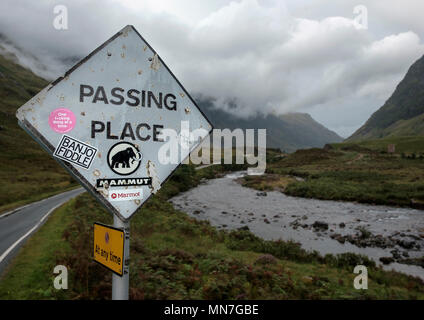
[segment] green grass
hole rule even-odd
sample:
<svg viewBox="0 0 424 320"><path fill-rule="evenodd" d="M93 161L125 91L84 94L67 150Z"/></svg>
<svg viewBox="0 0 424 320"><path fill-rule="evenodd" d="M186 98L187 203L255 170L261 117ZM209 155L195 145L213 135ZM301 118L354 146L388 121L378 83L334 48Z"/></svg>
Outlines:
<svg viewBox="0 0 424 320"><path fill-rule="evenodd" d="M5 271L6 277L0 278L0 293L1 299L40 299L51 298L54 291L52 284L54 278L53 269L57 265L55 256L56 252L68 252L70 248L69 243L63 240L62 236L67 226L73 218L71 209L76 200L75 199L57 209L48 219L47 223L40 228L23 247L18 256ZM61 292L57 290L57 298L63 296Z"/></svg>
<svg viewBox="0 0 424 320"><path fill-rule="evenodd" d="M16 110L40 90L47 85L46 81L36 76L28 70L0 56L0 102L0 180L4 183L0 184L0 212L8 210L33 201L39 200L45 197L77 186L76 182L72 179L60 165L55 161L35 142L30 137L26 132L18 126L15 114Z"/></svg>
<svg viewBox="0 0 424 320"><path fill-rule="evenodd" d="M60 193L80 187L78 185L74 184L73 183L70 187L48 192L42 193L31 194L22 199L15 202L9 203L0 207L0 214L6 212L7 212L25 205L31 203L44 199L48 198Z"/></svg>
<svg viewBox="0 0 424 320"><path fill-rule="evenodd" d="M306 252L295 243L279 241L275 242L263 240L244 230L232 231L219 231L205 221L197 221L175 209L166 200L173 195L197 184L201 178L224 171L221 166L215 166L196 172L192 166L182 166L158 194L151 198L143 209L135 215L131 222L130 299L424 299L424 282L398 273L383 271L365 257L350 254L321 256L315 252ZM111 273L92 261L93 222L112 223L112 217L88 195L84 194L76 198L54 213L37 234L27 242L0 283L0 299L109 299L111 295ZM60 291L53 289L53 269L56 264L67 265L69 273L69 289ZM353 267L358 264L368 265L369 279L368 290L357 290L353 288Z"/></svg>
<svg viewBox="0 0 424 320"><path fill-rule="evenodd" d="M294 196L331 200L341 200L384 205L424 208L424 152L422 158L420 155L424 145L424 137L406 137L355 143L332 144L332 148L300 150L283 158L275 151L268 153L266 175L261 177L247 177L242 181L243 185L261 190L281 190L275 187L274 180L289 181L283 189L284 193ZM396 154L388 154L386 150L389 143L396 143ZM292 176L302 177L305 181L295 181Z"/></svg>
<svg viewBox="0 0 424 320"><path fill-rule="evenodd" d="M333 148L339 149L357 146L380 152L387 152L389 144L394 144L396 148L396 153L400 154L403 153L408 153L424 154L424 136L404 136L400 137L389 137L382 139L366 140L355 142L348 142L336 144L332 144Z"/></svg>

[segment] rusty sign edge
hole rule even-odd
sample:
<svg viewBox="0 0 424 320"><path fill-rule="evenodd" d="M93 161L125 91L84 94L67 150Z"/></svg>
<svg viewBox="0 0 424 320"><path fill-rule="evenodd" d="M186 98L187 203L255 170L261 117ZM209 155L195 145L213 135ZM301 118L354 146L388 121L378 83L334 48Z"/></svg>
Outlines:
<svg viewBox="0 0 424 320"><path fill-rule="evenodd" d="M205 119L210 126L208 133L169 174L160 184L161 188L171 177L180 166L189 158L193 151L209 137L214 128L210 121L196 102L158 54L136 29L133 25L127 25L116 33L73 66L61 76L50 83L33 97L26 102L16 111L16 115L19 125L44 149L63 167L66 169L69 174L101 204L112 214L116 214L120 220L126 222L130 220L134 214L136 214L154 194L150 194L146 200L127 218L125 217L108 202L104 197L99 195L99 193L78 171L74 169L72 165L53 156L54 148L41 134L41 133L28 122L22 114L24 111L23 109L34 100L51 89L80 67L93 56L107 45L120 36L125 33L127 29L131 28L142 41L144 41L149 48L153 52L172 77L182 89L186 95Z"/></svg>

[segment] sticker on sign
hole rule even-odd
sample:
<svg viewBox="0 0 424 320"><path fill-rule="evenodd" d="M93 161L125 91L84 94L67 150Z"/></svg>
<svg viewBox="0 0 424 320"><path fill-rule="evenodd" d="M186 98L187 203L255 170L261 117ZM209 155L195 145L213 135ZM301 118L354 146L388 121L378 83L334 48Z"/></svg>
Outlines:
<svg viewBox="0 0 424 320"><path fill-rule="evenodd" d="M97 183L96 184L97 188L106 188L118 186L120 187L125 186L151 186L153 180L149 177L145 177L143 178L132 178L104 179L97 179Z"/></svg>
<svg viewBox="0 0 424 320"><path fill-rule="evenodd" d="M51 83L16 112L19 123L29 134L49 152L93 195L112 213L117 215L121 220L126 221L141 207L150 196L158 191L166 180L200 143L206 138L213 128L198 106L158 54L132 26L126 26L62 76ZM191 130L200 132L198 139L188 148L181 148L178 161L166 163L160 160L160 151L167 142L160 135L168 129L178 133L182 132L182 123L188 123ZM133 201L119 201L110 197L111 191L116 192L114 185L128 188L126 192L139 190L141 195Z"/></svg>
<svg viewBox="0 0 424 320"><path fill-rule="evenodd" d="M70 131L74 128L75 124L75 115L69 110L65 108L60 108L55 110L50 114L49 119L49 124L51 128L52 129L56 132L61 133L65 133Z"/></svg>
<svg viewBox="0 0 424 320"><path fill-rule="evenodd" d="M58 158L74 164L85 169L89 169L94 158L97 152L97 149L86 144L76 139L66 135L63 135L61 140L59 144L55 149L54 156Z"/></svg>
<svg viewBox="0 0 424 320"><path fill-rule="evenodd" d="M141 189L131 189L129 190L125 189L111 189L109 192L109 200L112 201L121 201L138 200L142 200L143 198L143 190Z"/></svg>

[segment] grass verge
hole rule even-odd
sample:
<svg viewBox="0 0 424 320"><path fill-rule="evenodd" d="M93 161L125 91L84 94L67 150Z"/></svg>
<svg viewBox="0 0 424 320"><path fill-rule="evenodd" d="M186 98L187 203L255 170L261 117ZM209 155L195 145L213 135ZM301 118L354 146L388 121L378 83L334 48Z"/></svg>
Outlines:
<svg viewBox="0 0 424 320"><path fill-rule="evenodd" d="M283 158L277 151L268 152L266 176L248 176L243 179L242 184L259 190L281 190L283 185L284 193L294 196L327 200L339 200L352 201L373 204L410 207L424 209L424 156L418 155L416 146L424 143L424 137L415 137L412 144L411 139L407 137L403 141L400 137L396 139L403 153L388 154L384 149L391 140L365 142L361 144L346 143L333 145L323 149L316 149L300 150ZM293 179L294 175L303 179ZM415 154L415 156L406 156L406 154Z"/></svg>
<svg viewBox="0 0 424 320"><path fill-rule="evenodd" d="M52 191L44 193L32 195L24 199L11 203L4 205L0 207L0 214L10 211L30 203L36 202L53 196L61 193L75 189L81 187L77 185L73 185L64 189Z"/></svg>
<svg viewBox="0 0 424 320"><path fill-rule="evenodd" d="M349 254L320 256L317 252L306 252L295 243L279 241L263 241L246 230L219 231L207 222L194 220L184 213L174 209L166 200L178 193L196 185L202 178L221 172L222 167L215 166L196 172L192 166L182 166L156 196L151 198L145 206L131 221L130 299L424 299L424 285L421 280L394 272L383 271L365 257ZM111 273L92 261L93 225L94 221L111 224L113 218L88 195L84 194L71 201L55 212L37 234L27 242L0 283L0 299L109 299L111 295ZM58 264L67 266L69 273L69 290L56 291L53 287L53 267ZM369 277L368 290L357 290L353 288L353 268L358 264L367 265Z"/></svg>
<svg viewBox="0 0 424 320"><path fill-rule="evenodd" d="M5 271L0 279L0 295L1 299L43 299L52 297L53 289L53 269L56 264L55 255L56 252L68 252L70 248L69 243L63 241L62 235L66 228L73 218L71 210L77 200L73 199L66 204L61 206L51 214L47 221L23 246L18 254ZM59 290L54 297L59 298L64 296Z"/></svg>

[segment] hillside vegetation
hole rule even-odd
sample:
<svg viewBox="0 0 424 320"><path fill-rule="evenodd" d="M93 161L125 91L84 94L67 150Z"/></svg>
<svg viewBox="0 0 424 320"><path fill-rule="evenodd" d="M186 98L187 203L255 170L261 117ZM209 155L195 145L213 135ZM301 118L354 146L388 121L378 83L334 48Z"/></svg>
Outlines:
<svg viewBox="0 0 424 320"><path fill-rule="evenodd" d="M376 151L381 154L385 154L388 150L388 146L392 144L395 146L395 155L402 157L402 154L412 156L413 155L417 158L424 154L424 136L416 136L412 135L410 136L404 136L400 137L394 136L388 137L381 139L374 139L364 140L356 142L351 142L347 141L343 143L337 144L332 144L333 147L337 149L355 148L355 146L359 146L370 150L371 151Z"/></svg>
<svg viewBox="0 0 424 320"><path fill-rule="evenodd" d="M228 169L241 169L224 166L215 166L197 171L191 166L180 167L164 186L131 221L130 295L130 299L356 299L424 299L424 284L421 280L394 272L387 272L375 266L374 262L364 257L348 253L335 256L331 255L321 256L315 252L307 252L294 242L265 241L255 236L246 229L231 231L219 231L206 221L198 221L173 208L167 199L198 184L202 178L211 178ZM36 235L28 241L0 282L0 299L111 299L111 273L92 261L93 222L112 223L112 217L87 193L73 200L56 211ZM55 290L53 286L53 267L59 264L67 266L69 274L69 290ZM368 290L356 290L353 286L354 275L353 270L357 264L368 266Z"/></svg>
<svg viewBox="0 0 424 320"><path fill-rule="evenodd" d="M263 190L278 189L289 195L327 200L343 200L375 204L424 208L424 137L394 137L385 139L364 141L358 143L349 142L329 145L322 149L317 148L297 151L287 156L283 156L277 152L268 152L266 175L261 177L248 176L244 178L243 185ZM396 153L392 154L387 153L388 144L395 144ZM303 180L294 179L293 176L301 177Z"/></svg>
<svg viewBox="0 0 424 320"><path fill-rule="evenodd" d="M213 99L207 99L201 96L197 100L199 105L213 124L215 128L220 129L228 128L232 130L237 128L246 129L267 129L267 147L272 148L278 148L286 152L293 152L299 149L315 147L322 147L328 143L341 142L343 139L335 133L314 120L309 114L299 113L291 113L278 116L273 114L263 115L258 114L250 117L239 117L235 116L229 112L216 108L213 104Z"/></svg>
<svg viewBox="0 0 424 320"><path fill-rule="evenodd" d="M381 108L372 115L369 120L348 139L350 141L355 141L367 139L372 139L396 136L424 135L424 57L422 57L411 66L403 80L401 81L392 95Z"/></svg>
<svg viewBox="0 0 424 320"><path fill-rule="evenodd" d="M34 142L26 132L19 127L15 114L17 108L23 104L47 85L46 81L38 77L28 70L21 67L12 61L0 55L0 174L0 180L4 182L0 186L0 212L22 204L27 203L76 186L76 184L59 164L52 159L38 144Z"/></svg>

